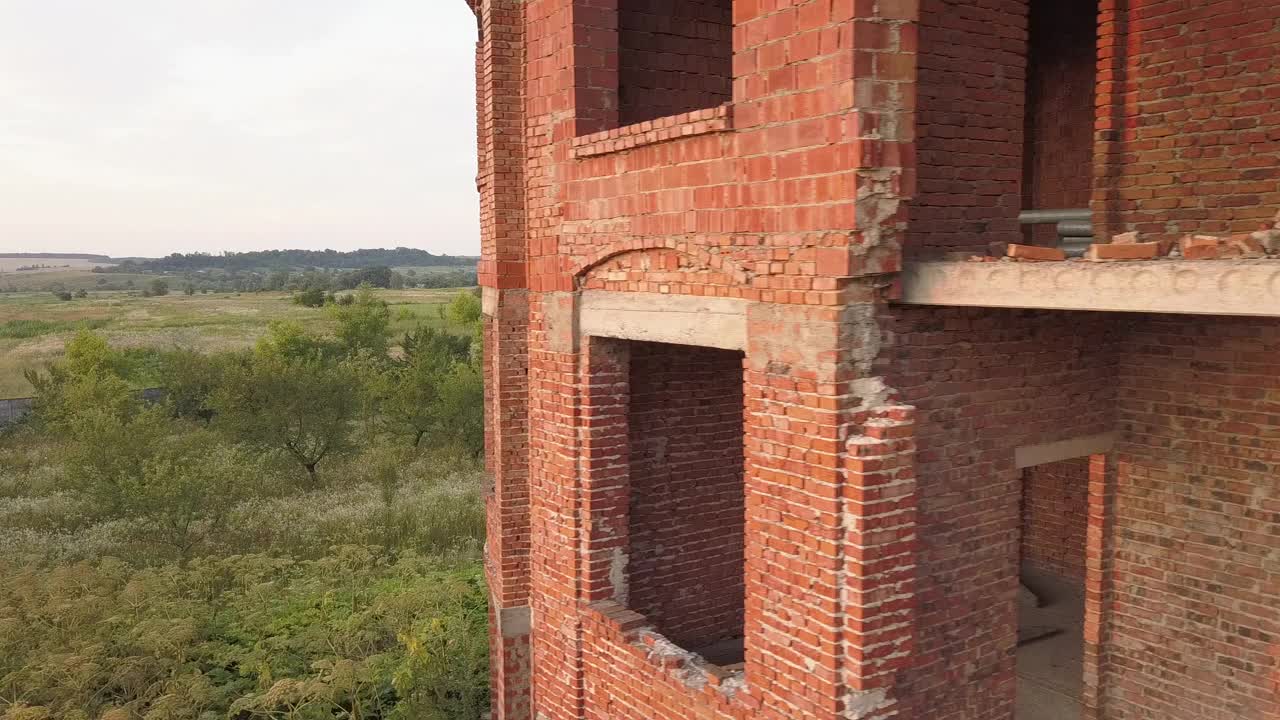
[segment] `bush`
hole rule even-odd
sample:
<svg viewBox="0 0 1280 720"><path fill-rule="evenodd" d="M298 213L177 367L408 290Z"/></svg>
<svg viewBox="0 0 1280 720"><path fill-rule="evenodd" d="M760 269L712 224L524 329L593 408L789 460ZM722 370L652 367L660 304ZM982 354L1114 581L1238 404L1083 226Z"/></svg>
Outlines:
<svg viewBox="0 0 1280 720"><path fill-rule="evenodd" d="M460 570L411 556L387 563L377 548L335 546L327 558L306 562L252 554L137 570L111 558L54 568L0 560L0 718L161 718L199 720L206 718L411 718L473 720L488 710L487 607L479 569Z"/></svg>
<svg viewBox="0 0 1280 720"><path fill-rule="evenodd" d="M73 296L71 292L64 290L56 290L58 291L53 291L53 295L60 301L68 301L72 300Z"/></svg>
<svg viewBox="0 0 1280 720"><path fill-rule="evenodd" d="M298 305L315 308L325 306L326 298L325 292L319 288L311 288L295 293L293 297L293 302Z"/></svg>

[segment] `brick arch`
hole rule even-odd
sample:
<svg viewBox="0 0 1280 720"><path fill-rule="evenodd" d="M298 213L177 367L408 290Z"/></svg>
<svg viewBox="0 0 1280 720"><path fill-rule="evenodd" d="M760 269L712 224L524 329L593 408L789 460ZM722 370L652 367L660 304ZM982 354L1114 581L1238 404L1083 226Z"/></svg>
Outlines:
<svg viewBox="0 0 1280 720"><path fill-rule="evenodd" d="M584 258L574 270L575 285L581 289L605 289L647 291L659 291L658 286L667 286L662 292L687 292L687 286L697 285L707 288L741 288L750 285L750 274L735 261L688 242L674 242L663 239L639 239L605 248ZM701 294L729 294L725 292L706 292ZM678 286L686 289L674 289L670 286Z"/></svg>

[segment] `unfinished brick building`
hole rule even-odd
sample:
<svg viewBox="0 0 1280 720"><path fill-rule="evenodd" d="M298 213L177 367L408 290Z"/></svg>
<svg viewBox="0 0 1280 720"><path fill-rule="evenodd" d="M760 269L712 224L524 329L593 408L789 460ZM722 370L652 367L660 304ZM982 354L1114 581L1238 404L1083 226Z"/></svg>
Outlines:
<svg viewBox="0 0 1280 720"><path fill-rule="evenodd" d="M1066 716L1115 720L1259 720L1280 718L1280 259L1280 233L1270 231L1280 204L1280 2L1262 0L471 0L481 29L477 60L491 497L487 567L492 596L494 717L500 720L872 719L1007 720ZM1062 257L1082 237L1092 259L1152 257L1121 263ZM1044 602L1059 615L1038 626Z"/></svg>

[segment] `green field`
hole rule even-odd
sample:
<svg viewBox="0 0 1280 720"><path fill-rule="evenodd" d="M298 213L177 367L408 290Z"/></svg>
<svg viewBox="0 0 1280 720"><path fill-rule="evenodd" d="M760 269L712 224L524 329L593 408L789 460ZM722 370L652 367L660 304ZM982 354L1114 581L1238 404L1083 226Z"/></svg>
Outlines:
<svg viewBox="0 0 1280 720"><path fill-rule="evenodd" d="M163 349L184 348L205 352L250 347L274 320L291 320L317 332L329 332L334 322L324 309L305 308L292 303L288 293L270 293L171 295L150 298L115 292L91 292L88 298L60 301L49 292L0 294L0 398L29 396L32 389L23 376L23 369L38 368L62 355L64 344L79 328L88 327L103 335L113 347L124 349ZM391 305L394 332L398 334L420 323L439 324L438 308L460 291L415 289L411 290L378 290L377 295ZM93 275L82 270L77 272L92 279ZM154 276L138 276L149 282Z"/></svg>

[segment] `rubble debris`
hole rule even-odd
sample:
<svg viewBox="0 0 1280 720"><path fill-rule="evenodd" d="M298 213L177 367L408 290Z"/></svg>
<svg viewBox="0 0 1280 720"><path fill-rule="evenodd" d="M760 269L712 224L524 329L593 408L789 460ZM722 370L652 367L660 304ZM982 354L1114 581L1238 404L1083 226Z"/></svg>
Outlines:
<svg viewBox="0 0 1280 720"><path fill-rule="evenodd" d="M1087 260L1097 262L1139 260L1151 260L1160 256L1160 244L1156 242L1144 243L1117 243L1109 244L1092 244L1089 248L1086 255Z"/></svg>
<svg viewBox="0 0 1280 720"><path fill-rule="evenodd" d="M1267 251L1261 240L1254 238L1252 233L1244 233L1230 236L1226 239L1223 246L1221 256L1231 258L1255 259L1266 257Z"/></svg>
<svg viewBox="0 0 1280 720"><path fill-rule="evenodd" d="M1222 239L1215 236L1199 235L1189 235L1182 238L1179 242L1179 246L1182 256L1188 260L1218 259L1222 253Z"/></svg>
<svg viewBox="0 0 1280 720"><path fill-rule="evenodd" d="M1135 231L1134 231L1113 235L1110 242L1114 245L1128 245L1139 244L1139 233Z"/></svg>
<svg viewBox="0 0 1280 720"><path fill-rule="evenodd" d="M1066 259L1066 253L1062 249L1056 248L1016 244L1009 244L1007 251L1007 256L1016 260L1037 262L1042 261L1062 261Z"/></svg>

